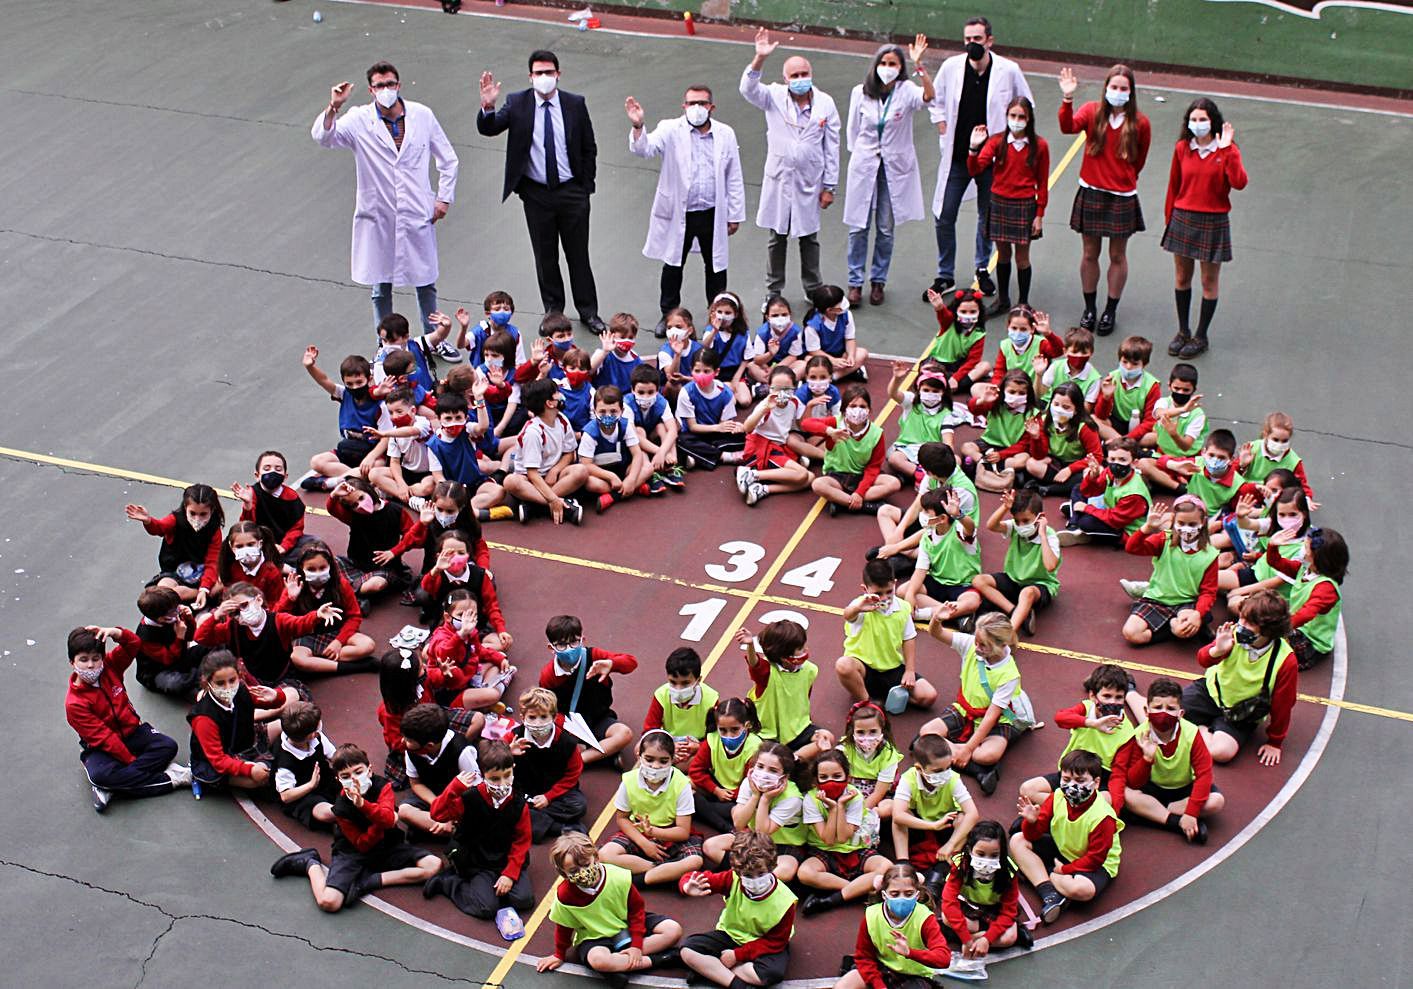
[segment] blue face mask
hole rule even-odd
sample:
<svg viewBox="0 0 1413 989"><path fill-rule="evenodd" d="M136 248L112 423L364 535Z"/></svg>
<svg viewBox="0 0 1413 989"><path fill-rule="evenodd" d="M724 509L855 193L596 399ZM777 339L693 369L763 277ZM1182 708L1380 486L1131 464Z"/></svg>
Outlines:
<svg viewBox="0 0 1413 989"><path fill-rule="evenodd" d="M1143 373L1143 367L1136 368L1122 368L1120 373L1123 380L1127 382L1134 382L1139 380Z"/></svg>
<svg viewBox="0 0 1413 989"><path fill-rule="evenodd" d="M553 341L552 343L553 347L561 353L565 353L574 346L574 341L572 340L560 341Z"/></svg>
<svg viewBox="0 0 1413 989"><path fill-rule="evenodd" d="M602 415L595 418L601 430L605 432L613 432L617 427L619 419L616 415Z"/></svg>
<svg viewBox="0 0 1413 989"><path fill-rule="evenodd" d="M743 731L735 737L728 737L724 735L719 736L723 748L728 754L733 756L739 752L743 747L747 737L747 732Z"/></svg>
<svg viewBox="0 0 1413 989"><path fill-rule="evenodd" d="M1018 350L1023 350L1029 345L1031 338L1030 332L1025 331L1009 330L1008 337L1014 348Z"/></svg>
<svg viewBox="0 0 1413 989"><path fill-rule="evenodd" d="M917 904L916 898L908 896L885 896L884 900L887 910L892 917L898 920L904 920L910 916Z"/></svg>
<svg viewBox="0 0 1413 989"><path fill-rule="evenodd" d="M1231 464L1227 458L1221 457L1207 456L1203 458L1208 473L1214 476L1221 476L1225 474Z"/></svg>
<svg viewBox="0 0 1413 989"><path fill-rule="evenodd" d="M554 650L555 660L561 668L570 669L576 669L583 660L586 653L586 647L581 644L571 648Z"/></svg>
<svg viewBox="0 0 1413 989"><path fill-rule="evenodd" d="M789 79L788 86L791 93L795 95L805 95L811 92L813 87L812 78L808 77Z"/></svg>
<svg viewBox="0 0 1413 989"><path fill-rule="evenodd" d="M491 322L498 326L503 326L508 325L513 315L512 312L498 310L490 313L489 316Z"/></svg>

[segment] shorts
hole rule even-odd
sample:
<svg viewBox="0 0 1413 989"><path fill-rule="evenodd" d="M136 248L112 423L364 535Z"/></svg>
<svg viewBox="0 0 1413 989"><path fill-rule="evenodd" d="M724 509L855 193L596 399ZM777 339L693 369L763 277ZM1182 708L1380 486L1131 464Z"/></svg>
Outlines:
<svg viewBox="0 0 1413 989"><path fill-rule="evenodd" d="M606 738L612 726L620 721L616 713L611 708L597 720L587 723L595 738L601 741Z"/></svg>
<svg viewBox="0 0 1413 989"><path fill-rule="evenodd" d="M812 721L798 736L784 743L792 752L796 752L813 742L814 735L823 729Z"/></svg>
<svg viewBox="0 0 1413 989"><path fill-rule="evenodd" d="M964 716L953 706L949 706L941 713L940 718L947 730L947 738L956 741L966 727ZM1001 737L1009 741L1015 738L1018 730L1011 724L1000 719L989 732L988 737Z"/></svg>
<svg viewBox="0 0 1413 989"><path fill-rule="evenodd" d="M926 595L940 602L954 602L960 598L962 594L972 589L970 584L961 584L945 585L940 583L929 574L924 577L923 588Z"/></svg>
<svg viewBox="0 0 1413 989"><path fill-rule="evenodd" d="M1049 588L1039 583L1022 584L1003 572L988 575L995 581L997 590L1003 595L1016 602L1023 588L1029 587L1033 588L1039 592L1039 597L1032 605L1032 611L1037 613L1046 609L1053 602L1053 595ZM987 604L983 598L982 611L997 610L993 607L988 608Z"/></svg>
<svg viewBox="0 0 1413 989"><path fill-rule="evenodd" d="M1170 634L1169 626L1181 611L1193 608L1196 601L1168 605L1146 598L1142 598L1130 608L1130 616L1140 617L1149 628L1154 639L1165 638Z"/></svg>
<svg viewBox="0 0 1413 989"><path fill-rule="evenodd" d="M779 468L789 463L798 462L798 457L786 447L758 433L752 433L747 437L741 464L759 470Z"/></svg>
<svg viewBox="0 0 1413 989"><path fill-rule="evenodd" d="M1238 581L1239 587L1245 587L1253 585L1260 582L1253 568L1245 566L1234 567Z"/></svg>
<svg viewBox="0 0 1413 989"><path fill-rule="evenodd" d="M906 669L904 665L881 671L868 667L865 663L863 676L865 688L870 699L879 700L886 698L893 687L901 685Z"/></svg>
<svg viewBox="0 0 1413 989"><path fill-rule="evenodd" d="M1166 806L1174 802L1187 800L1191 795L1193 787L1192 782L1177 788L1166 788L1155 785L1150 781L1140 789L1141 793L1153 797ZM1215 794L1220 792L1218 786L1213 782L1210 792Z"/></svg>
<svg viewBox="0 0 1413 989"><path fill-rule="evenodd" d="M1212 732L1222 732L1235 739L1239 745L1245 745L1253 732L1263 719L1255 719L1249 722L1235 723L1228 721L1208 691L1205 679L1199 679L1184 686L1181 702L1185 718L1198 726L1206 726Z"/></svg>
<svg viewBox="0 0 1413 989"><path fill-rule="evenodd" d="M432 477L431 471L420 471L402 467L401 472L404 483L409 487L417 485L428 478Z"/></svg>
<svg viewBox="0 0 1413 989"><path fill-rule="evenodd" d="M906 457L912 464L916 465L918 461L918 452L922 444L907 444L895 442L889 448L889 453L900 453Z"/></svg>
<svg viewBox="0 0 1413 989"><path fill-rule="evenodd" d="M1146 229L1138 195L1125 196L1102 190L1080 186L1077 190L1072 209L1070 220L1071 229L1083 235L1112 238L1127 238Z"/></svg>
<svg viewBox="0 0 1413 989"><path fill-rule="evenodd" d="M626 928L613 936L589 939L579 942L577 948L581 962L587 965L587 956L592 949L601 947L613 952L624 950L631 945L631 936ZM650 936L657 926L672 919L666 915L648 911L645 915L645 934Z"/></svg>
<svg viewBox="0 0 1413 989"><path fill-rule="evenodd" d="M715 930L691 935L684 939L681 946L699 953L719 958L725 951L734 950L741 946L731 936L720 930ZM777 953L759 956L751 962L762 985L767 986L776 984L784 980L789 962L789 949Z"/></svg>
<svg viewBox="0 0 1413 989"><path fill-rule="evenodd" d="M331 831L331 825L322 823L315 820L313 815L316 806L322 803L327 804L332 804L332 800L327 796L314 791L291 803L282 803L282 809L285 815L295 820L309 830Z"/></svg>
<svg viewBox="0 0 1413 989"><path fill-rule="evenodd" d="M859 485L862 480L862 474L856 474L841 472L826 472L823 476L833 479L848 494L855 494Z"/></svg>
<svg viewBox="0 0 1413 989"><path fill-rule="evenodd" d="M1060 864L1068 864L1068 860L1060 854L1052 838L1048 834L1032 844L1032 849L1045 863L1047 870L1052 871ZM1070 874L1088 879L1094 886L1096 899L1113 879L1104 868L1095 870Z"/></svg>
<svg viewBox="0 0 1413 989"><path fill-rule="evenodd" d="M683 841L666 846L666 859L653 864L657 865L678 862L693 855L702 855L703 837L694 832ZM619 831L609 838L606 844L615 844L630 854L639 854L640 848L624 833Z"/></svg>
<svg viewBox="0 0 1413 989"><path fill-rule="evenodd" d="M331 451L343 466L356 469L360 467L363 461L374 448L375 444L365 439L346 436L338 442L335 448Z"/></svg>
<svg viewBox="0 0 1413 989"><path fill-rule="evenodd" d="M432 854L426 850L404 841L390 847L376 849L367 853L340 850L333 853L325 880L326 886L337 890L346 897L360 878L367 875L415 867L419 860Z"/></svg>

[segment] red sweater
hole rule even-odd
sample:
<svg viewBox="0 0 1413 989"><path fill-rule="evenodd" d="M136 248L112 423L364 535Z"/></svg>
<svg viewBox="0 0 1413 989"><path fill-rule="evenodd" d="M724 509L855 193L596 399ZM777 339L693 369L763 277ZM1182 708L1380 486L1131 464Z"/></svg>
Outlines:
<svg viewBox="0 0 1413 989"><path fill-rule="evenodd" d="M142 658L151 663L165 667L171 667L181 660L194 634L194 628L189 625L183 626L183 633L179 636L175 635L176 625L165 626L173 629L174 634L171 643L161 643L140 639L139 651ZM143 617L142 622L153 627L164 627Z"/></svg>
<svg viewBox="0 0 1413 989"><path fill-rule="evenodd" d="M1305 604L1291 616L1291 628L1298 628L1318 616L1327 613L1340 602L1340 593L1331 583L1321 582L1311 592ZM1292 579L1299 579L1302 566L1299 561L1282 557L1277 546L1268 543L1266 560L1272 568Z"/></svg>
<svg viewBox="0 0 1413 989"><path fill-rule="evenodd" d="M959 381L968 376L971 371L981 360L984 355L985 339L985 333L978 335L952 377ZM955 316L951 309L945 306L942 310L935 312L939 328L937 336L940 337L950 329L955 321Z"/></svg>
<svg viewBox="0 0 1413 989"><path fill-rule="evenodd" d="M1078 431L1078 437L1085 453L1070 464L1057 464L1057 469L1069 468L1072 474L1083 470L1086 464L1086 457L1092 455L1102 460L1104 454L1097 430L1088 424L1083 424ZM1028 454L1035 459L1043 459L1050 456L1050 446L1048 429L1042 429L1039 436L1032 440L1023 433L1023 439L1028 440Z"/></svg>
<svg viewBox="0 0 1413 989"><path fill-rule="evenodd" d="M688 766L687 774L694 787L698 790L714 796L717 789L725 787L713 776L711 746L703 742L696 750ZM735 800L738 791L731 791L730 799ZM660 708L659 706L659 728L661 724Z"/></svg>
<svg viewBox="0 0 1413 989"><path fill-rule="evenodd" d="M302 510L300 515L285 533L278 543L281 553L288 554L295 546L304 533L305 518ZM287 485L282 485L276 496L282 501L303 503L298 492ZM260 521L256 516L255 508L243 506L240 516L241 521Z"/></svg>
<svg viewBox="0 0 1413 989"><path fill-rule="evenodd" d="M1174 208L1203 213L1229 213L1231 206L1229 196L1230 191L1244 189L1248 183L1248 176L1243 166L1239 149L1235 144L1212 151L1204 158L1190 146L1190 139L1184 138L1177 141L1174 149L1165 204L1165 219L1170 221Z"/></svg>
<svg viewBox="0 0 1413 989"><path fill-rule="evenodd" d="M392 551L395 555L399 556L419 546L424 546L427 536L427 527L419 520L414 522L411 528L405 531L400 541L393 547ZM488 545L482 537L472 549L473 561L484 570L490 570L490 555ZM423 552L432 553L431 547L425 547Z"/></svg>
<svg viewBox="0 0 1413 989"><path fill-rule="evenodd" d="M1122 811L1126 787L1139 790L1150 781L1152 765L1146 761L1136 739L1130 739L1116 753L1111 765L1111 773L1108 786L1112 804L1116 812ZM1191 792L1184 813L1195 818L1199 816L1210 795L1213 777L1213 762L1202 735L1199 731L1194 737L1190 753L1190 766L1194 776ZM1170 743L1159 745L1164 756L1172 757L1177 747L1179 733L1175 733Z"/></svg>
<svg viewBox="0 0 1413 989"><path fill-rule="evenodd" d="M1140 440L1144 434L1154 430L1156 421L1154 410L1156 402L1161 396L1161 385L1155 381L1152 385L1148 394L1144 400L1139 423L1125 435L1136 441ZM1107 421L1112 417L1114 410L1114 402L1112 396L1106 395L1101 387L1093 412L1093 418L1097 421ZM1120 384L1115 387L1124 387Z"/></svg>
<svg viewBox="0 0 1413 989"><path fill-rule="evenodd" d="M1144 518L1148 511L1148 504L1140 495L1132 494L1120 498L1112 508L1106 508L1090 506L1085 509L1085 513L1108 525L1120 534L1133 521ZM1105 467L1097 476L1083 475L1080 481L1080 494L1087 498L1098 497L1102 495L1112 481L1111 473Z"/></svg>
<svg viewBox="0 0 1413 989"><path fill-rule="evenodd" d="M1133 555L1155 557L1159 555L1170 538L1168 533L1164 532L1146 534L1139 528L1125 538L1124 550ZM1194 608L1205 619L1215 602L1218 589L1218 561L1214 559L1201 578ZM1175 551L1181 552L1180 548Z"/></svg>
<svg viewBox="0 0 1413 989"><path fill-rule="evenodd" d="M626 928L630 934L631 946L641 950L646 933L646 907L641 892L635 887L630 886L626 906ZM567 880L561 880L556 889L555 894L559 901L567 906L583 907L592 903L603 890L588 894ZM554 956L562 961L574 943L574 930L555 923Z"/></svg>
<svg viewBox="0 0 1413 989"><path fill-rule="evenodd" d="M779 921L770 929L757 938L739 945L733 950L737 964L751 961L764 956L780 953L789 947L796 911L796 904L791 904ZM725 897L730 891L734 873L731 869L717 872L688 872L679 881L679 891L684 892L688 880L698 876L705 877L711 892Z"/></svg>
<svg viewBox="0 0 1413 989"><path fill-rule="evenodd" d="M1111 847L1116 831L1116 818L1106 816L1099 821L1090 832L1087 848L1081 856L1073 861L1059 865L1052 871L1064 875L1074 875L1101 869ZM1050 824L1054 810L1054 793L1045 798L1034 823L1022 819L1022 833L1027 840L1033 843L1050 835ZM1067 805L1068 819L1074 821L1081 817L1095 799L1099 799L1097 790L1090 800L1079 806Z"/></svg>
<svg viewBox="0 0 1413 989"><path fill-rule="evenodd" d="M207 760L213 768L224 776L250 777L255 764L238 758L235 754L226 752L219 728L216 722L205 716L196 716L191 721L192 732L196 737ZM255 709L265 710L282 707L286 701L282 692L277 691L274 699L263 703L250 697ZM242 674L242 681L247 689L259 682L248 674ZM257 726L256 730L264 730Z"/></svg>
<svg viewBox="0 0 1413 989"><path fill-rule="evenodd" d="M1151 141L1151 128L1149 119L1139 112L1135 120L1138 139L1135 158L1126 162L1118 157L1121 129L1112 128L1104 121L1107 130L1103 147L1098 154L1091 154L1087 146L1082 157L1080 180L1092 188L1115 193L1133 193L1137 187L1137 178L1146 161ZM1061 101L1058 116L1061 133L1076 134L1085 132L1097 113L1109 114L1096 100L1086 103L1076 111L1072 101Z"/></svg>
<svg viewBox="0 0 1413 989"><path fill-rule="evenodd" d="M870 488L881 472L888 444L885 436L880 433L879 439L861 476L860 482L856 487L856 492L862 497ZM845 428L834 416L829 417L809 418L801 420L800 427L803 432L812 435L825 436L830 428ZM826 440L827 448L831 449L834 444L833 440Z"/></svg>
<svg viewBox="0 0 1413 989"><path fill-rule="evenodd" d="M229 646L236 635L244 635L249 639L249 633L245 627L231 618L220 618L213 611L198 627L195 636L196 643L210 647ZM284 648L289 651L296 639L314 632L323 622L315 611L299 617L267 610L267 621L274 621L278 635Z"/></svg>
<svg viewBox="0 0 1413 989"><path fill-rule="evenodd" d="M965 945L974 935L970 932L966 917L961 906L961 886L955 866L949 874L942 892L942 912L949 925ZM997 908L997 913L985 930L977 932L986 938L994 946L999 938L1016 923L1019 895L1018 875L1013 877Z"/></svg>
<svg viewBox="0 0 1413 989"><path fill-rule="evenodd" d="M990 401L974 397L967 400L967 408L975 416L987 415L1000 399ZM1003 449L995 451L1001 459L1026 451L1030 442L1023 430L1017 442ZM1027 416L1035 415L1037 412L1028 411Z"/></svg>
<svg viewBox="0 0 1413 989"><path fill-rule="evenodd" d="M1052 361L1064 353L1064 340L1052 331L1045 334L1042 338L1039 350L1040 355ZM999 388L1008 369L1005 351L998 348L998 352L994 371L990 382ZM1029 374L1033 371L1031 367L1019 368Z"/></svg>
<svg viewBox="0 0 1413 989"><path fill-rule="evenodd" d="M1207 505L1209 516L1214 514L1227 505L1232 505L1242 494L1249 494L1257 498L1259 503L1260 493L1257 485L1250 482L1236 483L1241 479L1233 462L1221 477L1214 477L1207 473L1206 478L1215 485L1226 489L1228 495L1227 500L1220 505ZM1207 472L1201 456L1176 456L1164 455L1157 458L1156 465L1174 477L1178 476L1170 467L1175 463L1189 463L1196 462L1202 473Z"/></svg>
<svg viewBox="0 0 1413 989"><path fill-rule="evenodd" d="M993 168L992 195L1010 199L1035 200L1037 204L1037 216L1043 217L1048 202L1049 148L1046 139L1036 136L1035 141L1035 166L1028 165L1030 146L1018 150L1014 147L1008 148L1004 163ZM1002 141L1009 140L1009 133L990 136L980 150L969 153L967 164L969 174L976 176L992 166Z"/></svg>
<svg viewBox="0 0 1413 989"><path fill-rule="evenodd" d="M366 797L361 812L365 820L361 827L358 822L339 816L334 818L341 835L358 851L366 853L377 847L382 841L385 834L396 826L397 820L394 791L391 784L385 782L375 799L371 800Z"/></svg>
<svg viewBox="0 0 1413 989"><path fill-rule="evenodd" d="M134 632L123 629L116 646L106 654L102 673L97 684L88 686L71 673L65 700L66 720L78 735L85 750L103 751L126 766L136 759L122 740L142 724L123 682L123 674L137 656L142 644Z"/></svg>
<svg viewBox="0 0 1413 989"><path fill-rule="evenodd" d="M868 989L888 989L890 983L885 982L882 972L884 967L879 960L877 946L872 942L866 916L861 918L856 942L854 958L856 968ZM951 953L935 915L924 920L921 930L926 949L910 949L907 956L911 960L936 969L944 969L950 965Z"/></svg>
<svg viewBox="0 0 1413 989"><path fill-rule="evenodd" d="M221 583L228 589L236 583L245 582L252 584L260 591L266 602L280 601L284 591L283 573L280 567L270 560L264 560L254 575L248 574L233 558L226 567L221 569L219 575Z"/></svg>
<svg viewBox="0 0 1413 989"><path fill-rule="evenodd" d="M335 634L335 639L344 646L360 628L363 618L356 594L348 580L340 570L336 570L338 577L338 598L336 605L342 612L342 620ZM266 600L276 600L274 611L287 614L293 614L298 601L290 601L282 583L280 592L275 599L267 596Z"/></svg>
<svg viewBox="0 0 1413 989"><path fill-rule="evenodd" d="M513 881L519 878L525 866L532 840L532 831L528 805L522 807L522 815L515 825L511 846L507 855L507 864L501 874ZM459 821L464 813L464 795L468 788L458 776L453 778L446 788L430 806L429 815L438 822ZM493 806L493 801L485 783L481 782L475 788L476 797Z"/></svg>
<svg viewBox="0 0 1413 989"><path fill-rule="evenodd" d="M488 571L483 573L481 584L478 592L484 617L494 632L501 633L505 631L505 622L494 583ZM422 577L421 588L434 599L438 598L447 583L454 587L467 585L457 585L444 577L440 570L431 569Z"/></svg>
<svg viewBox="0 0 1413 989"><path fill-rule="evenodd" d="M426 647L425 685L431 690L440 692L448 690L461 691L465 689L482 664L505 665L506 658L503 653L483 647L478 636L469 642L445 622L433 630ZM456 664L451 674L443 672L440 661L451 659ZM462 707L460 696L451 703L451 707Z"/></svg>
<svg viewBox="0 0 1413 989"><path fill-rule="evenodd" d="M611 673L628 674L636 670L638 664L636 659L632 654L614 653L595 647L590 647L585 662L590 665L604 659L608 659L612 662ZM542 667L539 679L539 686L549 689L571 682L577 676L574 671L561 675L557 674L554 661L552 659Z"/></svg>
<svg viewBox="0 0 1413 989"><path fill-rule="evenodd" d="M217 578L217 567L222 540L218 528L212 523L208 523L209 540L204 561L204 569L200 584L202 588L209 590L215 585ZM162 537L165 542L171 543L173 539L172 535L176 526L176 514L172 513L160 518L155 518L143 523L145 529L149 534Z"/></svg>
<svg viewBox="0 0 1413 989"><path fill-rule="evenodd" d="M1292 711L1297 698L1298 676L1298 660L1292 651L1272 674L1271 709L1265 730L1268 744L1276 748L1281 748L1288 733ZM1213 643L1208 643L1197 652L1198 665L1204 669L1220 664L1227 657L1219 658L1212 656Z"/></svg>

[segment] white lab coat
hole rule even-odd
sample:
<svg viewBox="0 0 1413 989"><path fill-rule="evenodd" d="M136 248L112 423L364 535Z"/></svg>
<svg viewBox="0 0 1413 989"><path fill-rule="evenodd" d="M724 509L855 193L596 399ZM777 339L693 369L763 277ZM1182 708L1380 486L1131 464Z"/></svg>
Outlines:
<svg viewBox="0 0 1413 989"><path fill-rule="evenodd" d="M453 202L459 164L456 152L429 107L404 98L405 116L403 141L399 150L384 122L379 119L375 103L360 105L336 118L332 127L325 131L323 112L314 121L310 136L324 148L352 148L356 164L356 203L352 226L351 275L353 282L368 285L390 282L400 286L423 286L437 281L439 270L433 215L435 201ZM436 162L439 182L435 197L430 189L428 155Z"/></svg>
<svg viewBox="0 0 1413 989"><path fill-rule="evenodd" d="M684 116L660 121L652 131L629 132L629 149L634 155L645 158L659 157L663 159L650 217L648 234L643 250L644 256L675 266L683 264L682 248L686 232L686 206L692 175L692 129ZM732 127L713 119L710 132L713 136L715 201L712 270L722 271L728 268L728 222L740 223L745 220L745 196L737 140ZM700 249L694 242L693 251Z"/></svg>
<svg viewBox="0 0 1413 989"><path fill-rule="evenodd" d="M952 164L954 140L970 141L971 133L958 135L955 127L964 77L965 54L957 54L945 60L937 74L934 100L928 109L933 125L946 120L947 130L938 136L941 157L932 206L933 217L941 216L945 188ZM1006 107L1015 96L1025 96L1035 102L1029 86L1017 62L991 52L992 66L987 92L986 125L990 135L1007 132ZM975 198L976 191L973 183L964 192L964 201Z"/></svg>
<svg viewBox="0 0 1413 989"><path fill-rule="evenodd" d="M832 97L816 88L812 92L810 116L807 123L800 124L787 85L779 83L761 85L761 73L747 67L738 86L742 97L765 113L767 125L767 153L756 225L779 234L800 237L817 233L821 224L819 197L822 188L834 188L838 185L840 121L836 104Z"/></svg>
<svg viewBox="0 0 1413 989"><path fill-rule="evenodd" d="M886 171L895 224L922 219L924 214L919 168L913 141L913 113L926 106L921 86L909 80L899 80L887 105L887 120L880 140L878 125L885 102L864 97L862 84L852 89L846 130L847 146L851 156L848 167L843 222L851 229L861 229L868 225L880 160Z"/></svg>

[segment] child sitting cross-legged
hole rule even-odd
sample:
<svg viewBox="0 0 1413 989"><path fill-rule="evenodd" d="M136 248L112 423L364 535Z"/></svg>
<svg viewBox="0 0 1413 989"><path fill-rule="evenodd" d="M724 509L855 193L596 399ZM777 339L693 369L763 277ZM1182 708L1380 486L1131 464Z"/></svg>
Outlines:
<svg viewBox="0 0 1413 989"><path fill-rule="evenodd" d="M614 800L618 830L602 848L600 854L605 862L621 865L648 885L675 882L687 873L702 866L702 837L692 830L692 821L695 805L692 787L686 775L672 765L675 749L673 737L662 729L644 733L637 746L638 766L624 773Z"/></svg>

